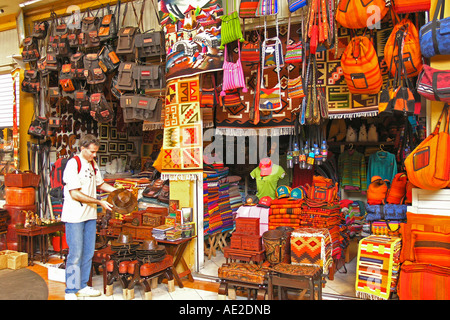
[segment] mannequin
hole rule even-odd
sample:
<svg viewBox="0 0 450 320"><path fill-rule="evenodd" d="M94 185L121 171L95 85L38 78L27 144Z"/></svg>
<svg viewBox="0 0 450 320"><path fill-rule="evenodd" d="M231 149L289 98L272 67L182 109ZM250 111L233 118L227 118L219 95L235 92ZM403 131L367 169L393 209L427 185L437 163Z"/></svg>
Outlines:
<svg viewBox="0 0 450 320"><path fill-rule="evenodd" d="M268 196L275 200L276 196L276 189L278 186L278 181L284 177L286 173L282 167L278 165L273 163L270 158L264 158L260 160L259 166L254 169L250 174L251 178L256 179L257 188L257 192L256 196L260 199L265 196Z"/></svg>

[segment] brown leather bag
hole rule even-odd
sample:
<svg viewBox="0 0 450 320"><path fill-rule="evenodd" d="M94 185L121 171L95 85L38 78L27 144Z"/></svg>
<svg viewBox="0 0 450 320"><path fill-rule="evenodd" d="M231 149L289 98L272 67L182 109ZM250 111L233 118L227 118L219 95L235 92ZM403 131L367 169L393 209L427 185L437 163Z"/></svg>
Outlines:
<svg viewBox="0 0 450 320"><path fill-rule="evenodd" d="M154 181L152 185L145 188L143 192L143 196L149 198L153 198L157 199L161 191L164 184L164 182L162 179L158 179Z"/></svg>

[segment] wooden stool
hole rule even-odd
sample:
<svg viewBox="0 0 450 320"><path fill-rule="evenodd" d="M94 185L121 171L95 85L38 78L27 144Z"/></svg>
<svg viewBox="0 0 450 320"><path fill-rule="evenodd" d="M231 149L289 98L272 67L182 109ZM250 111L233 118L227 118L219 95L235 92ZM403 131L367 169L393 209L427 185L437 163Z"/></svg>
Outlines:
<svg viewBox="0 0 450 320"><path fill-rule="evenodd" d="M223 300L227 295L229 299L236 299L236 288L243 288L247 290L247 299L252 299L252 291L256 291L256 300L265 300L268 287L267 274L267 270L259 265L243 263L232 263L228 264L224 264L219 268L218 273L220 279L220 283L218 291L218 298Z"/></svg>
<svg viewBox="0 0 450 320"><path fill-rule="evenodd" d="M92 261L92 267L90 277L88 283L89 286L92 286L92 279L93 271L94 269L97 275L99 274L99 267L101 264L102 268L103 284L104 294L106 294L107 275L106 266L106 262L110 260L111 260L111 254L112 256L115 252L111 250L110 246L106 247L95 251L94 254Z"/></svg>
<svg viewBox="0 0 450 320"><path fill-rule="evenodd" d="M322 300L322 281L323 275L322 270L319 266L299 265L295 265L283 263L279 263L272 268L269 274L268 297L270 300L274 300L274 286L278 286L278 296L279 300L287 300L286 289L289 288L302 290L300 297L302 297L309 291L309 296L310 300Z"/></svg>
<svg viewBox="0 0 450 320"><path fill-rule="evenodd" d="M129 300L134 299L134 288L136 284L143 284L145 291L144 300L152 300L152 294L151 289L157 287L158 283L158 279L161 275L167 279L168 289L169 292L173 292L175 289L174 279L172 270L173 266L173 257L170 255L166 255L162 261L149 263L140 264L134 268L134 273L128 284L127 291L127 299Z"/></svg>
<svg viewBox="0 0 450 320"><path fill-rule="evenodd" d="M234 231L234 228L228 228L230 229L225 229L220 232L217 235L216 241L219 248L217 248L223 252L225 251L222 249L228 245L226 241L227 236L233 231Z"/></svg>
<svg viewBox="0 0 450 320"><path fill-rule="evenodd" d="M207 235L205 238L205 254L207 254L209 260L210 260L212 256L216 257L216 251L218 248L219 244L218 239L218 235L221 233L219 232L215 232L217 233Z"/></svg>

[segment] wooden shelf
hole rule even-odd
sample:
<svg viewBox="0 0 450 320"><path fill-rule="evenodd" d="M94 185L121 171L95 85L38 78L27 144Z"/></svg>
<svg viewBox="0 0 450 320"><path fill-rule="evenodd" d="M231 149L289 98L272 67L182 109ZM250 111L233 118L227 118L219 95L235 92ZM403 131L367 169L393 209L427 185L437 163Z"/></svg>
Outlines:
<svg viewBox="0 0 450 320"><path fill-rule="evenodd" d="M335 146L348 145L353 144L353 146L375 146L382 145L386 146L395 145L395 142L352 142L343 141L333 142L331 141L326 143L330 146Z"/></svg>

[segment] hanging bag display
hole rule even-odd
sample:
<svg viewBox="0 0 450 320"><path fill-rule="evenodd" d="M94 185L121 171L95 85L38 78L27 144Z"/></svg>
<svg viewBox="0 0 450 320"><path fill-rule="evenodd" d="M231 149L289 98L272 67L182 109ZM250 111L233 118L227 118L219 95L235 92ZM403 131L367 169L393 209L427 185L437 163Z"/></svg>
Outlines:
<svg viewBox="0 0 450 320"><path fill-rule="evenodd" d="M219 104L219 98L218 89L216 85L216 78L215 73L208 73L206 74L201 74L200 79L200 106L206 108L212 108Z"/></svg>
<svg viewBox="0 0 450 320"><path fill-rule="evenodd" d="M57 50L56 48L57 57L68 57L71 53L69 41L68 37L69 33L67 25L61 18L61 22L60 23L56 25L55 33L57 37Z"/></svg>
<svg viewBox="0 0 450 320"><path fill-rule="evenodd" d="M85 70L84 71L85 78L87 83L91 85L96 85L100 88L106 81L106 75L100 67L98 53L91 53L85 55L83 59L84 65Z"/></svg>
<svg viewBox="0 0 450 320"><path fill-rule="evenodd" d="M153 28L142 33L136 35L135 42L135 46L137 50L138 57L139 59L157 56L165 55L165 49L164 42L165 36L164 31L155 31Z"/></svg>
<svg viewBox="0 0 450 320"><path fill-rule="evenodd" d="M428 137L417 146L405 160L405 166L409 181L416 187L428 190L436 190L444 188L448 186L450 182L450 146L449 123L449 107L446 103L441 114L434 130ZM442 120L445 120L442 133L440 131Z"/></svg>
<svg viewBox="0 0 450 320"><path fill-rule="evenodd" d="M33 31L31 37L35 38L36 39L44 39L46 38L49 25L47 21L43 21L41 22L36 22L33 28Z"/></svg>
<svg viewBox="0 0 450 320"><path fill-rule="evenodd" d="M71 64L69 63L67 64L63 64L61 68L61 70L59 74L59 83L61 87L64 92L69 93L75 91L75 85L72 77L71 70Z"/></svg>
<svg viewBox="0 0 450 320"><path fill-rule="evenodd" d="M37 39L33 37L28 37L23 40L23 50L21 54L22 56L23 62L33 62L39 60L40 58L39 48Z"/></svg>
<svg viewBox="0 0 450 320"><path fill-rule="evenodd" d="M40 92L40 79L39 72L36 70L25 70L24 73L24 78L21 84L21 88L23 92L31 93L35 93L36 94Z"/></svg>
<svg viewBox="0 0 450 320"><path fill-rule="evenodd" d="M241 88L243 92L247 92L243 70L241 61L240 46L240 42L238 42L238 58L236 62L227 61L228 57L227 46L226 44L224 52L223 73L223 79L222 90L220 94L221 96L225 96L225 91L234 89Z"/></svg>
<svg viewBox="0 0 450 320"><path fill-rule="evenodd" d="M84 69L84 53L80 52L71 55L70 59L71 69L72 78L78 80L85 80Z"/></svg>
<svg viewBox="0 0 450 320"><path fill-rule="evenodd" d="M398 111L404 114L408 113L412 115L415 111L415 98L413 92L414 89L411 83L410 79L405 76L407 71L404 64L403 59L398 59L397 62L398 65L396 69L396 75L397 79L396 81L399 85L394 92L394 98L392 103L393 111Z"/></svg>
<svg viewBox="0 0 450 320"><path fill-rule="evenodd" d="M134 91L136 86L135 85L135 81L133 75L133 71L136 65L136 63L132 62L121 62L118 69L118 81L116 85L116 88L120 90L130 91Z"/></svg>
<svg viewBox="0 0 450 320"><path fill-rule="evenodd" d="M256 63L260 61L260 54L261 46L260 48L261 40L260 35L258 31L256 31L257 36L257 40L253 42L254 41L246 41L242 44L241 53L241 62Z"/></svg>
<svg viewBox="0 0 450 320"><path fill-rule="evenodd" d="M97 122L102 123L107 123L111 121L114 117L114 112L111 105L107 101L103 93L93 93L90 97L90 101L91 107L90 114Z"/></svg>
<svg viewBox="0 0 450 320"><path fill-rule="evenodd" d="M121 55L135 54L135 39L136 35L140 33L139 27L130 26L124 27L124 24L127 11L129 2L127 2L123 15L122 26L117 34L118 36L116 51L116 54ZM142 18L144 4L143 2L141 9L141 16ZM139 26L140 21L136 16L136 20Z"/></svg>
<svg viewBox="0 0 450 320"><path fill-rule="evenodd" d="M422 70L418 77L417 84L417 91L420 95L429 100L436 101L440 101L450 103L450 70L441 70L433 68L428 65L424 65Z"/></svg>
<svg viewBox="0 0 450 320"><path fill-rule="evenodd" d="M344 76L345 79L350 92L357 94L378 94L382 86L383 82L377 54L370 39L365 36L357 36L352 38L341 58L341 64Z"/></svg>
<svg viewBox="0 0 450 320"><path fill-rule="evenodd" d="M296 42L291 43L290 34L291 21L291 17L289 14L288 27L288 32L286 48L285 63L296 64L298 64L302 62L302 57L303 47L302 43L301 38Z"/></svg>
<svg viewBox="0 0 450 320"><path fill-rule="evenodd" d="M219 16L222 21L221 28L221 42L220 49L224 49L224 45L238 40L241 42L244 42L244 40L241 28L238 12L235 11L227 15Z"/></svg>
<svg viewBox="0 0 450 320"><path fill-rule="evenodd" d="M136 82L137 88L145 90L148 89L162 89L163 85L163 80L162 69L160 65L136 65L132 67L133 71L133 78ZM122 69L122 73L125 71Z"/></svg>
<svg viewBox="0 0 450 320"><path fill-rule="evenodd" d="M382 20L387 13L389 9L386 5L386 1L384 0L360 1L362 0L341 0L338 5L335 17L336 21L342 26L346 28L352 29L371 28ZM374 7L378 8L379 10L375 11Z"/></svg>
<svg viewBox="0 0 450 320"><path fill-rule="evenodd" d="M445 55L450 54L450 17L444 18L445 6L445 0L437 0L433 18L432 20L421 27L419 31L420 47L423 57L430 58L436 55Z"/></svg>
<svg viewBox="0 0 450 320"><path fill-rule="evenodd" d="M99 64L100 68L102 69L104 73L110 73L116 70L120 64L120 60L113 49L113 47L109 44L105 44L102 48L98 54Z"/></svg>

